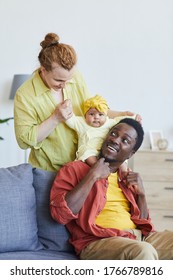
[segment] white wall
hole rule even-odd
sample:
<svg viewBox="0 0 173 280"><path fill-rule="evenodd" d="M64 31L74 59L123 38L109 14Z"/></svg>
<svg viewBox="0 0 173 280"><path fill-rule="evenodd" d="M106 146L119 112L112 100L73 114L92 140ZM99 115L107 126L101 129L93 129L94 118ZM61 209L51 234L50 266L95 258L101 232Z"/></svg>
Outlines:
<svg viewBox="0 0 173 280"><path fill-rule="evenodd" d="M143 118L143 124L146 136L143 147L149 147L148 130L162 130L165 136L169 141L169 147L173 149L173 122L171 112L173 101L173 1L169 0L65 0L51 0L47 1L37 0L26 1L22 0L0 0L0 63L1 67L0 84L0 118L8 117L13 115L13 101L9 100L9 95L13 74L30 73L38 66L37 56L40 50L39 43L47 32L55 32L61 37L61 41L73 45L78 54L78 65L86 80L93 94L100 93L107 99L111 109L124 110L130 110L141 114ZM24 152L18 147L15 139L12 120L7 127L6 123L0 126L0 135L6 139L0 142L0 166L4 167L24 162Z"/></svg>

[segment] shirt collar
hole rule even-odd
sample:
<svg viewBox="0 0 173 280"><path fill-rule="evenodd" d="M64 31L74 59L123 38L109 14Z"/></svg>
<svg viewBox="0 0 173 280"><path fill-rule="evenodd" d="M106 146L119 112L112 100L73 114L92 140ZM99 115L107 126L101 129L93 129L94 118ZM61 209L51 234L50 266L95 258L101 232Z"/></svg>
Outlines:
<svg viewBox="0 0 173 280"><path fill-rule="evenodd" d="M119 182L124 182L123 176L121 170L122 169L118 169L117 171L118 179Z"/></svg>
<svg viewBox="0 0 173 280"><path fill-rule="evenodd" d="M35 74L33 78L33 83L35 90L37 96L39 96L51 90L44 84L44 83L41 78L39 74L40 69L37 69L35 72Z"/></svg>

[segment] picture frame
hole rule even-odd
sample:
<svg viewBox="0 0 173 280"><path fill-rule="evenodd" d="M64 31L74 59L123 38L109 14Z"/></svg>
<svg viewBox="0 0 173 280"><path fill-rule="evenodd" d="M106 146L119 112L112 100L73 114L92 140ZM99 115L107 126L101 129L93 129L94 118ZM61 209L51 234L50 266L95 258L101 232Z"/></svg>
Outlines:
<svg viewBox="0 0 173 280"><path fill-rule="evenodd" d="M151 130L150 132L149 130L150 141L151 149L154 150L159 150L158 143L157 145L158 140L163 138L163 132L160 130Z"/></svg>

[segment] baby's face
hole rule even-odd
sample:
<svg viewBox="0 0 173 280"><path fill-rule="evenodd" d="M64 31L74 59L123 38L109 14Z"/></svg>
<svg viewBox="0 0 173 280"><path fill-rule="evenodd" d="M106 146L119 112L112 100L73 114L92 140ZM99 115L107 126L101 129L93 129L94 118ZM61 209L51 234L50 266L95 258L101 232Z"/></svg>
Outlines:
<svg viewBox="0 0 173 280"><path fill-rule="evenodd" d="M94 108L90 108L85 115L86 123L91 126L94 127L99 127L103 125L105 123L106 119L106 114L103 113L98 111L98 110Z"/></svg>

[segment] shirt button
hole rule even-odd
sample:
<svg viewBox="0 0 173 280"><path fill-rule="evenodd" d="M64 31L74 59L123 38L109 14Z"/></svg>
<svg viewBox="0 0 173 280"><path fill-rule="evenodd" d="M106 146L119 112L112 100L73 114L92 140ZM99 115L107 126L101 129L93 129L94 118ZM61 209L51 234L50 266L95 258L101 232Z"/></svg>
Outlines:
<svg viewBox="0 0 173 280"><path fill-rule="evenodd" d="M54 201L51 201L50 204L53 205L54 205Z"/></svg>

